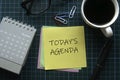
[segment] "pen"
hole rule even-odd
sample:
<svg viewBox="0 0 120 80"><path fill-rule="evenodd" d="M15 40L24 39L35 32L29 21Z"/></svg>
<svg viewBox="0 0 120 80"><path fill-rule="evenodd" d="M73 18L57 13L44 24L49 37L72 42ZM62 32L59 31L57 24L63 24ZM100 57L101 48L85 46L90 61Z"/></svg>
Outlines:
<svg viewBox="0 0 120 80"><path fill-rule="evenodd" d="M90 78L89 80L97 80L97 78L100 74L101 69L104 67L105 61L108 56L110 50L112 46L112 38L110 38L104 45L97 60L97 63L93 71L93 73Z"/></svg>

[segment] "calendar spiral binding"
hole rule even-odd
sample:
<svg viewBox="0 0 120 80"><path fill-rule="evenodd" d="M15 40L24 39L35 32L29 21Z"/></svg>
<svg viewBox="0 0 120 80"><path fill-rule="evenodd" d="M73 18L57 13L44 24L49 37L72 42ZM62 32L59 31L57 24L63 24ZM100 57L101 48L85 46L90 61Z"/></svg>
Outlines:
<svg viewBox="0 0 120 80"><path fill-rule="evenodd" d="M29 31L36 31L36 29L32 26L22 22L20 22L14 19L10 18L7 16L3 18L3 21L9 23L14 24L20 28L25 29Z"/></svg>

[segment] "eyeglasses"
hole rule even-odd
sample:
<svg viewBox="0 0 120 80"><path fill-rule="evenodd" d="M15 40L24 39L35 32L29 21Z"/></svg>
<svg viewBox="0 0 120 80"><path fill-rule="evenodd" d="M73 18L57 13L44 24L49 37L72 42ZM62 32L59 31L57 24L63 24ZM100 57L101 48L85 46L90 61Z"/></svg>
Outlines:
<svg viewBox="0 0 120 80"><path fill-rule="evenodd" d="M49 9L51 5L51 0L26 0L24 1L23 1L21 5L22 5L22 7L26 10L26 14L29 15L34 15L43 13Z"/></svg>
<svg viewBox="0 0 120 80"><path fill-rule="evenodd" d="M51 6L52 0L23 0L23 3L22 1L21 6L26 10L26 14L29 15L36 15L41 14L48 10ZM65 2L66 2L66 3L70 1L75 1L73 0L60 0Z"/></svg>

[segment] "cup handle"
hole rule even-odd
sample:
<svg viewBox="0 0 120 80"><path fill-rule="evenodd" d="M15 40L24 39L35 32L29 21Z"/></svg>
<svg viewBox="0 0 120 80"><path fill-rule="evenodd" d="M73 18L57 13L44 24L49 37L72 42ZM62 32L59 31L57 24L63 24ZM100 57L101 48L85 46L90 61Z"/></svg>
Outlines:
<svg viewBox="0 0 120 80"><path fill-rule="evenodd" d="M105 28L101 28L101 30L105 36L105 37L109 38L109 37L113 36L113 32L111 27L107 27Z"/></svg>

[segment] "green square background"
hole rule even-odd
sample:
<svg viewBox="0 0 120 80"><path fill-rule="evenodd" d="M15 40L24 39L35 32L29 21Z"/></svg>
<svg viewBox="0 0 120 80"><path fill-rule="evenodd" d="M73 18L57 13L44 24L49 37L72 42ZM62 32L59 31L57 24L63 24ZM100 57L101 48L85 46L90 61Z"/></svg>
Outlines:
<svg viewBox="0 0 120 80"><path fill-rule="evenodd" d="M63 26L75 26L84 25L85 27L86 46L87 59L87 63L88 67L84 69L80 70L80 72L78 73L72 73L68 72L56 71L50 70L52 71L46 71L37 69L37 64L39 43L40 35L40 30L42 25L57 26L57 25L54 19L53 19L55 15L59 12L68 11L66 10L70 11L70 10L74 4L70 2L72 0L70 0L66 3L65 4L64 0L52 0L52 5L50 9L44 14L42 15L30 16L26 16L23 7L22 9L20 3L21 5L22 0L0 0L0 21L4 16L8 16L12 18L28 24L35 26L36 29L37 27L37 32L34 39L30 49L28 57L25 65L22 70L20 75L19 76L7 71L0 69L0 80L88 80L91 74L96 63L97 57L98 56L101 49L106 40L106 39L101 32L97 29L90 28L90 27L83 22L81 15L80 9L82 0L78 0L77 6L77 10L73 19L68 19L69 23L66 25L60 25ZM112 26L112 28L114 32L114 37L113 35L114 43L112 49L110 50L110 54L107 60L106 59L106 64L100 76L100 80L120 80L120 27L120 16ZM117 1L120 3L120 0Z"/></svg>

